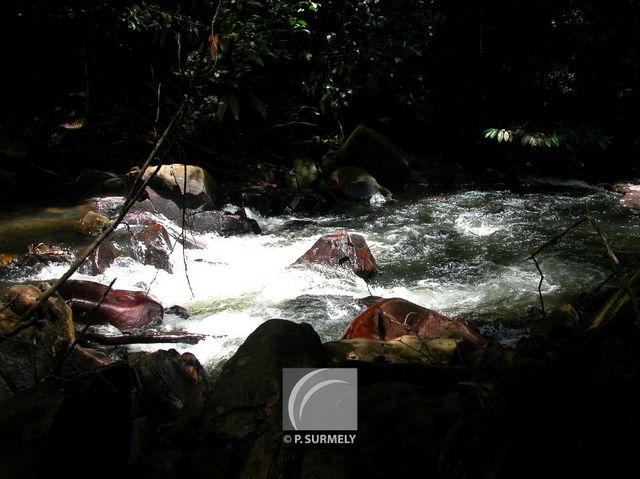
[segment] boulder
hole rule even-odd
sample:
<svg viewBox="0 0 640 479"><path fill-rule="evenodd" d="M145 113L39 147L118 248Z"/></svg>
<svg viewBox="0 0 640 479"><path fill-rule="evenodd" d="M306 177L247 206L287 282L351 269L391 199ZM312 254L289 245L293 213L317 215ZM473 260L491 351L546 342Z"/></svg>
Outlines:
<svg viewBox="0 0 640 479"><path fill-rule="evenodd" d="M206 373L201 365L194 355L190 353L179 354L175 349L161 350L151 353L140 353L133 355L129 358L129 363L135 374L136 395L141 413L165 420L175 418L182 408L194 387L201 381L207 381Z"/></svg>
<svg viewBox="0 0 640 479"><path fill-rule="evenodd" d="M382 300L372 305L352 321L345 331L342 339L363 338L381 340L391 340L408 334L420 337L432 338L437 337L448 337L457 339L474 346L482 346L487 342L481 335L468 326L463 319L448 317L400 298L393 298Z"/></svg>
<svg viewBox="0 0 640 479"><path fill-rule="evenodd" d="M409 171L409 156L388 138L376 131L363 125L359 124L336 153L335 158L336 166L355 166L365 170L377 178L383 179L386 184L394 186L403 184Z"/></svg>
<svg viewBox="0 0 640 479"><path fill-rule="evenodd" d="M327 359L319 336L309 324L301 324L279 319L271 319L260 325L245 341L225 365L210 394L206 397L203 414L190 429L196 436L197 443L204 445L221 441L236 443L256 434L269 424L269 419L280 417L282 405L282 368L309 368L322 366ZM280 434L280 423L276 431Z"/></svg>
<svg viewBox="0 0 640 479"><path fill-rule="evenodd" d="M163 309L161 304L149 295L141 291L118 290L114 289L108 291L101 305L97 307L101 299L107 290L107 286L95 282L76 280L68 280L59 288L59 292L72 308L74 321L78 323L85 324L90 321L92 325L101 324L110 324L123 331L133 330L159 322L163 316Z"/></svg>
<svg viewBox="0 0 640 479"><path fill-rule="evenodd" d="M186 204L189 209L197 208L204 205L214 206L216 197L217 189L216 183L212 177L206 170L199 166L179 164L172 164L168 165L162 165L154 178L150 181L149 186L164 197L176 201L179 205ZM158 167L151 166L144 171L142 178L146 181ZM185 171L186 173L186 189L185 186Z"/></svg>
<svg viewBox="0 0 640 479"><path fill-rule="evenodd" d="M129 225L128 227L120 228L113 233L94 250L80 268L80 272L93 275L102 274L119 257L131 258L143 264L150 265L168 272L172 271L171 263L169 258L172 246L169 234L162 224L155 222L142 225ZM78 248L77 255L85 248Z"/></svg>
<svg viewBox="0 0 640 479"><path fill-rule="evenodd" d="M39 321L8 338L0 338L0 400L32 387L54 370L69 346L75 339L71 310L59 295L54 294L35 313ZM0 335L11 333L23 324L21 316L39 300L42 291L48 288L49 284L43 283L40 288L26 284L13 285L3 289L0 295Z"/></svg>
<svg viewBox="0 0 640 479"><path fill-rule="evenodd" d="M356 275L366 279L378 273L378 268L374 259L365 240L361 235L350 233L346 231L340 231L323 236L302 256L293 264L315 263L333 266L349 265Z"/></svg>
<svg viewBox="0 0 640 479"><path fill-rule="evenodd" d="M344 166L336 169L330 174L330 184L332 188L340 193L347 198L356 201L370 202L391 197L391 192L379 184L375 178L366 171L361 168L352 166Z"/></svg>
<svg viewBox="0 0 640 479"><path fill-rule="evenodd" d="M110 220L106 217L93 211L88 211L83 218L73 223L73 228L77 231L83 234L93 236L97 236L106 228L110 225Z"/></svg>
<svg viewBox="0 0 640 479"><path fill-rule="evenodd" d="M145 213L161 214L179 226L184 224L185 229L197 232L210 232L225 236L244 234L260 234L260 228L256 221L241 213L232 214L224 211L203 209L185 209L179 204L169 199L164 198L151 189L146 188L144 199L133 206L130 211L135 217L146 218Z"/></svg>

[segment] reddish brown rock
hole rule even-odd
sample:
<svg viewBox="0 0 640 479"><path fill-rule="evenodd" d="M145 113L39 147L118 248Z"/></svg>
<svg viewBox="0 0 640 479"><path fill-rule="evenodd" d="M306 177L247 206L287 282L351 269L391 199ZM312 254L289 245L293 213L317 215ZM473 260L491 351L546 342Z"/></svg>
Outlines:
<svg viewBox="0 0 640 479"><path fill-rule="evenodd" d="M90 320L92 325L101 324L110 324L123 331L137 329L159 321L163 318L163 309L161 304L149 295L141 291L118 290L114 289L108 292L102 304L97 308L101 298L108 287L95 282L75 280L68 280L58 290L71 307L74 321L85 325Z"/></svg>
<svg viewBox="0 0 640 479"><path fill-rule="evenodd" d="M392 298L379 301L371 306L353 320L346 330L342 339L362 338L380 340L389 340L410 334L422 337L451 337L462 340L476 346L481 346L487 342L482 336L470 327L462 319L448 317L400 298Z"/></svg>
<svg viewBox="0 0 640 479"><path fill-rule="evenodd" d="M378 268L374 259L365 240L361 235L350 233L346 231L341 231L323 236L301 257L293 264L310 263L316 263L328 265L349 265L355 274L366 279L378 273Z"/></svg>

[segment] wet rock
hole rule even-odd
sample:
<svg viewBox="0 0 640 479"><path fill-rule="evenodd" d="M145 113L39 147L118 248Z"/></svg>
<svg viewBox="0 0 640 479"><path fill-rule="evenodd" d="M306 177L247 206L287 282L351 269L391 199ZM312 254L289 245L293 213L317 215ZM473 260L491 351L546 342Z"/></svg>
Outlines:
<svg viewBox="0 0 640 479"><path fill-rule="evenodd" d="M350 166L345 166L335 169L330 176L330 184L333 189L339 192L347 198L356 201L367 202L371 202L373 197L376 195L383 198L391 198L391 192L386 188L380 185L375 178L366 171L361 168Z"/></svg>
<svg viewBox="0 0 640 479"><path fill-rule="evenodd" d="M183 319L189 319L191 315L187 309L183 307L178 305L175 305L168 308L165 308L165 314L172 314L177 316Z"/></svg>
<svg viewBox="0 0 640 479"><path fill-rule="evenodd" d="M140 353L130 357L129 363L135 373L137 398L139 402L138 407L145 415L149 415L166 420L177 416L191 392L200 381L207 381L206 374L203 368L193 354L189 353L179 354L175 349L157 351L153 353Z"/></svg>
<svg viewBox="0 0 640 479"><path fill-rule="evenodd" d="M250 208L264 216L276 216L285 214L317 212L325 207L326 202L323 197L311 192L293 192L282 190L271 190L263 189L259 191L239 192L233 197L233 202L238 203Z"/></svg>
<svg viewBox="0 0 640 479"><path fill-rule="evenodd" d="M294 264L316 263L334 266L338 266L347 265L353 270L355 274L366 279L378 273L378 268L365 240L361 235L350 233L346 231L341 231L323 236L301 257Z"/></svg>
<svg viewBox="0 0 640 479"><path fill-rule="evenodd" d="M426 338L443 337L455 338L474 346L482 346L487 342L482 336L467 325L465 321L459 318L451 318L400 298L383 299L371 306L352 321L343 335L343 339L362 338L382 340L388 340L400 337L408 334Z"/></svg>
<svg viewBox="0 0 640 479"><path fill-rule="evenodd" d="M232 213L221 211L198 211L188 216L187 223L189 228L196 231L209 232L215 232L222 236L227 236L249 234L260 234L261 230L257 222L240 213Z"/></svg>
<svg viewBox="0 0 640 479"><path fill-rule="evenodd" d="M640 185L631 183L621 183L613 185L612 189L617 192L622 194L620 199L620 203L624 206L636 210L640 210Z"/></svg>
<svg viewBox="0 0 640 479"><path fill-rule="evenodd" d="M361 124L350 135L335 155L336 166L355 166L363 169L375 177L384 180L385 184L392 186L403 184L409 171L409 156L404 152L388 138L376 131Z"/></svg>
<svg viewBox="0 0 640 479"><path fill-rule="evenodd" d="M281 411L282 367L319 367L326 362L325 352L318 335L311 326L278 319L272 319L262 324L254 331L226 364L206 401L203 416L191 427L198 444L206 444L221 441L239 442L263 430L271 417L278 417Z"/></svg>
<svg viewBox="0 0 640 479"><path fill-rule="evenodd" d="M103 273L118 257L131 258L143 264L151 265L171 273L172 269L169 257L171 249L171 238L163 225L154 222L146 225L137 225L121 228L111 234L107 240L103 241L100 245L87 259L80 268L80 272L95 275ZM77 248L77 255L85 248Z"/></svg>
<svg viewBox="0 0 640 479"><path fill-rule="evenodd" d="M70 309L59 295L54 294L35 313L37 322L7 339L0 340L0 400L34 386L41 380L49 375L58 364L60 359L75 338L74 328ZM48 288L49 284L43 283L40 288L26 284L14 285L4 288L0 293L0 335L11 333L23 325L22 315L38 301L42 291Z"/></svg>
<svg viewBox="0 0 640 479"><path fill-rule="evenodd" d="M71 307L75 322L84 324L90 321L92 325L101 324L110 324L123 331L134 330L161 321L163 314L163 309L160 303L147 294L141 291L118 290L113 289L108 292L99 308L100 300L107 290L107 286L90 281L68 280L59 288L59 292Z"/></svg>
<svg viewBox="0 0 640 479"><path fill-rule="evenodd" d="M96 236L102 232L106 228L110 225L110 220L106 217L93 211L89 211L82 219L73 224L73 228L77 231L85 235Z"/></svg>
<svg viewBox="0 0 640 479"><path fill-rule="evenodd" d="M192 209L205 205L213 207L215 203L217 189L217 185L213 178L206 170L199 166L179 164L172 164L170 165L162 165L155 176L149 184L154 190L164 197L176 201L181 208L183 204ZM142 179L146 181L157 168L154 166L149 166L143 174Z"/></svg>
<svg viewBox="0 0 640 479"><path fill-rule="evenodd" d="M342 364L352 361L368 362L378 364L400 364L415 363L435 365L455 365L460 363L459 340L451 338L420 338L413 335L408 335L387 341L383 341L359 338L328 342L324 345L331 362L335 364Z"/></svg>
<svg viewBox="0 0 640 479"><path fill-rule="evenodd" d="M249 218L242 214L232 214L224 211L205 209L196 210L190 209L183 210L182 206L171 200L162 197L147 187L145 191L147 198L134 205L130 211L136 215L143 213L161 214L178 225L192 231L201 232L212 232L224 236L244 234L260 234L260 228L256 221Z"/></svg>

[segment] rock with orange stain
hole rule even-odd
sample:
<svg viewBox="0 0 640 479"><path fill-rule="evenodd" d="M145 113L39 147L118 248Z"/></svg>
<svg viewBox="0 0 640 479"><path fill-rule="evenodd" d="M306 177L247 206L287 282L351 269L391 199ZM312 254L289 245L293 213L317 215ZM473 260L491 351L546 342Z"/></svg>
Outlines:
<svg viewBox="0 0 640 479"><path fill-rule="evenodd" d="M374 258L365 240L361 235L350 233L346 231L340 231L323 236L301 257L293 264L316 263L334 266L343 265L350 266L355 274L366 279L378 273L378 268Z"/></svg>
<svg viewBox="0 0 640 479"><path fill-rule="evenodd" d="M400 298L392 298L378 301L355 318L347 328L342 339L362 338L380 340L390 340L406 335L412 335L429 338L440 337L452 337L474 346L482 346L487 342L480 334L467 325L463 319L448 317Z"/></svg>

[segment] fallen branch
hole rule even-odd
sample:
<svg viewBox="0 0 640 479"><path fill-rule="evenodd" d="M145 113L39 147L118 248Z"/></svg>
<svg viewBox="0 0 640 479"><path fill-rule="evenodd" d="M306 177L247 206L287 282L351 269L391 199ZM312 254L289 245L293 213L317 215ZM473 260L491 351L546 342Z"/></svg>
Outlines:
<svg viewBox="0 0 640 479"><path fill-rule="evenodd" d="M631 301L631 304L636 317L635 320L636 327L640 328L640 305L632 287L630 283L626 278L620 267L620 263L606 236L592 217L589 211L587 209L587 218L601 239L617 280L622 288L626 293Z"/></svg>
<svg viewBox="0 0 640 479"><path fill-rule="evenodd" d="M152 343L175 343L196 344L207 337L207 335L182 332L148 333L113 335L99 333L94 331L88 331L83 337L88 340L105 345L151 344Z"/></svg>

